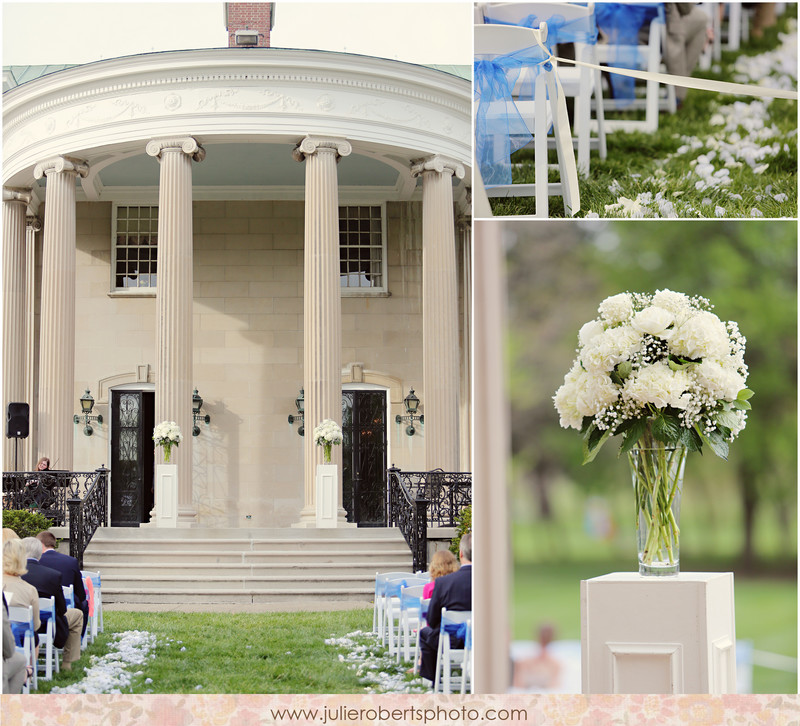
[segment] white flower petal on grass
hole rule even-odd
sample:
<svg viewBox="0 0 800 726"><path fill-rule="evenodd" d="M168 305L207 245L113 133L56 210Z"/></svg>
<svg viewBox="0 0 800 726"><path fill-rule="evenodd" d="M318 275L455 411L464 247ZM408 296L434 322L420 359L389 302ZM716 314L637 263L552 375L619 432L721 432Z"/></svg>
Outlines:
<svg viewBox="0 0 800 726"><path fill-rule="evenodd" d="M706 197L702 200L701 204L705 206L709 206L713 204L713 202L710 198Z"/></svg>
<svg viewBox="0 0 800 726"><path fill-rule="evenodd" d="M725 208L724 208L720 206L716 206L714 212L715 210L715 216L717 217L721 217L725 216L726 212Z"/></svg>
<svg viewBox="0 0 800 726"><path fill-rule="evenodd" d="M759 218L764 217L764 214L760 210L756 208L752 208L750 211L750 216L755 218Z"/></svg>
<svg viewBox="0 0 800 726"><path fill-rule="evenodd" d="M788 201L788 196L784 193L781 193L773 195L773 197L777 202L782 203Z"/></svg>
<svg viewBox="0 0 800 726"><path fill-rule="evenodd" d="M763 174L764 170L765 172L769 166L769 164L763 164L753 168L753 172L756 174Z"/></svg>

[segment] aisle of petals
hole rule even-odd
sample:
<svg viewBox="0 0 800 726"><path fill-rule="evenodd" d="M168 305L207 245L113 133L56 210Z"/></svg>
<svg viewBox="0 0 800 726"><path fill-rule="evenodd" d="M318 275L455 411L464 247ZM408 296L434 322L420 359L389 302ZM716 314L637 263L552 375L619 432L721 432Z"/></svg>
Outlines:
<svg viewBox="0 0 800 726"><path fill-rule="evenodd" d="M768 100L739 100L717 107L709 120L710 132L703 136L680 136L681 145L676 152L657 162L658 168L648 177L632 174L621 183L615 179L609 187L610 192L617 195L616 203L605 205L606 215L636 218L737 217L759 218L765 216L760 206L764 201L773 201L780 205L789 201L788 195L769 184L761 186L757 180L780 154L789 154L797 139L797 128L786 135L771 120ZM742 56L734 63L734 78L736 82L782 89L797 89L797 26L793 21L791 32L780 35L780 47L756 56ZM665 168L673 159L690 168L678 179ZM693 189L704 194L699 203L681 199ZM746 212L730 210L729 205L734 202L745 202ZM588 211L586 218L600 217L597 211Z"/></svg>

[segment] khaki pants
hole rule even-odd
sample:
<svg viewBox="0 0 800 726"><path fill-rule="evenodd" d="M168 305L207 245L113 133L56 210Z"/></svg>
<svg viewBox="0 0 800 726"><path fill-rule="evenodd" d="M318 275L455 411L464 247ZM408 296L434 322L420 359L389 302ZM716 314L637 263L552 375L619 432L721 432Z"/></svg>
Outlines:
<svg viewBox="0 0 800 726"><path fill-rule="evenodd" d="M83 623L83 614L81 610L73 608L68 608L66 612L66 616L69 627L69 634L63 649L63 663L72 663L80 658L80 653L81 635Z"/></svg>

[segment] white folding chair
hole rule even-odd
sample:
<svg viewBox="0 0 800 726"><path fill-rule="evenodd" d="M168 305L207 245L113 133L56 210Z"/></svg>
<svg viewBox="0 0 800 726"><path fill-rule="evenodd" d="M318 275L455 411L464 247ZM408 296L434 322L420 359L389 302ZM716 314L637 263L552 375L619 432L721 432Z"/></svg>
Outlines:
<svg viewBox="0 0 800 726"><path fill-rule="evenodd" d="M62 591L63 591L66 604L67 608L75 608L74 585L70 584L72 585L66 586L62 586Z"/></svg>
<svg viewBox="0 0 800 726"><path fill-rule="evenodd" d="M387 580L384 601L384 630L382 634L382 644L388 643L389 655L394 655L399 646L400 630L400 614L401 592L404 587L418 585L423 585L429 582L429 577L414 576L391 580Z"/></svg>
<svg viewBox="0 0 800 726"><path fill-rule="evenodd" d="M420 609L423 589L425 584L408 586L401 589L400 597L399 630L398 636L400 643L396 650L396 661L400 662L402 652L403 659L408 662L411 658L411 636L420 626Z"/></svg>
<svg viewBox="0 0 800 726"><path fill-rule="evenodd" d="M579 5L567 3L514 2L488 3L483 6L483 13L487 22L521 25L535 18L537 22L546 22L548 27L547 45L552 49L557 43L574 42L576 60L597 64L596 43L574 40L570 37L591 35L592 29L596 38L596 27L594 21L594 3ZM574 98L574 135L573 144L577 147L578 157L577 166L579 174L586 176L590 168L591 127L591 99L595 98L595 124L597 131L596 142L601 160L605 159L607 154L602 93L601 71L567 64L559 64L556 69L565 97ZM571 25L581 28L581 32L559 31L560 26L567 28ZM551 19L558 19L558 23L554 26Z"/></svg>
<svg viewBox="0 0 800 726"><path fill-rule="evenodd" d="M467 621L462 670L461 694L464 695L467 690L467 682L469 682L469 693L474 693L473 675L474 669L474 654L472 646L473 638L473 621L471 619Z"/></svg>
<svg viewBox="0 0 800 726"><path fill-rule="evenodd" d="M420 650L420 631L423 627L423 623L426 619L430 598L420 600L420 619L419 626L416 631L413 661L413 672L415 676L419 670Z"/></svg>
<svg viewBox="0 0 800 726"><path fill-rule="evenodd" d="M376 572L373 617L373 632L380 635L382 634L383 630L384 603L386 584L388 580L406 577L413 577L416 575L412 572L398 572L380 573Z"/></svg>
<svg viewBox="0 0 800 726"><path fill-rule="evenodd" d="M45 627L44 633L39 632L39 642L40 650L44 649L44 680L50 680L53 676L53 672L59 673L59 663L58 656L61 650L56 648L54 642L56 629L55 624L56 612L54 595L49 598L39 598L40 621Z"/></svg>
<svg viewBox="0 0 800 726"><path fill-rule="evenodd" d="M653 6L657 12L648 25L648 40L647 44L626 45L598 43L596 53L599 62L612 65L619 54L632 60L636 68L656 73L661 70L661 61L663 50L666 46L666 28L662 3L648 3L639 4ZM610 132L617 130L653 132L657 130L661 105L660 94L660 84L656 81L647 81L644 103L645 111L645 120L605 119L606 130ZM606 112L620 108L630 109L637 108L639 104L627 102L621 103L616 99L604 97L603 101ZM674 113L677 107L674 86L667 85L666 92L665 110ZM603 29L599 20L598 25Z"/></svg>
<svg viewBox="0 0 800 726"><path fill-rule="evenodd" d="M23 685L22 692L26 694L30 692L30 686L33 685L34 690L38 687L37 672L37 665L35 651L35 644L33 614L33 606L9 606L8 611L10 624L15 640L15 649L24 655L26 662L26 666L31 666L33 674L31 680Z"/></svg>
<svg viewBox="0 0 800 726"><path fill-rule="evenodd" d="M536 217L549 217L548 200L549 195L562 195L566 213L572 217L580 209L577 170L564 97L556 78L556 66L552 63L550 68L541 66L533 83L533 100L514 98L513 102L533 140L534 150L534 184L493 184L483 179L488 197L534 196ZM484 60L500 62L506 56L543 45L547 36L546 22L536 28L491 24L474 25L474 54ZM548 180L547 131L552 124L558 162L559 182L550 184ZM506 103L492 104L486 113L489 121L495 121L506 113ZM505 145L508 141L497 135L492 138L481 139L481 144ZM482 114L481 101L479 97L477 111ZM476 93L480 94L480 84L476 82ZM476 133L481 134L476 122Z"/></svg>
<svg viewBox="0 0 800 726"><path fill-rule="evenodd" d="M100 571L81 570L82 577L88 578L92 581L94 602L93 603L94 614L90 618L91 633L90 638L92 642L97 636L98 632L103 632L104 628L103 623L102 592ZM87 625L87 633L90 631Z"/></svg>
<svg viewBox="0 0 800 726"><path fill-rule="evenodd" d="M464 678L463 668L464 656L464 648L455 648L451 645L450 636L463 628L464 635L466 635L466 625L472 618L472 611L449 611L442 607L438 647L437 652L437 660L433 692L438 693L441 689L441 693L452 693L452 666L457 665L462 667L461 680Z"/></svg>

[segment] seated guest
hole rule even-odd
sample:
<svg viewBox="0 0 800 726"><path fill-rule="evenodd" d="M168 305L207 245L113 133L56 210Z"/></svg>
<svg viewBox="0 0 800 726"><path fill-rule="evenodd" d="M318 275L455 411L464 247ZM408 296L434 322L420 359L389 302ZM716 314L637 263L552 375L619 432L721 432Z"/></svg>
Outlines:
<svg viewBox="0 0 800 726"><path fill-rule="evenodd" d="M39 562L43 565L58 571L61 575L63 587L73 585L75 607L83 612L84 617L82 635L85 633L89 612L88 600L85 590L79 564L76 558L56 551L55 549L57 541L54 535L49 531L42 531L35 536L42 542L43 552Z"/></svg>
<svg viewBox="0 0 800 726"><path fill-rule="evenodd" d="M38 630L40 626L39 595L35 587L23 580L21 576L27 573L26 558L26 549L18 538L6 541L3 546L3 591L9 593L12 597L9 604L21 607L32 606L34 627ZM38 644L38 637L35 633L34 637Z"/></svg>
<svg viewBox="0 0 800 726"><path fill-rule="evenodd" d="M441 577L435 580L427 614L428 626L420 630L421 676L431 681L435 679L436 659L441 621L441 612L444 607L449 611L470 611L472 607L472 579L471 570L472 536L470 532L461 537L459 552L461 568L455 572ZM457 648L463 646L451 635L451 644Z"/></svg>
<svg viewBox="0 0 800 726"><path fill-rule="evenodd" d="M42 598L55 597L56 623L54 643L56 647L64 649L61 668L68 671L72 669L72 663L80 658L80 645L83 622L83 612L75 608L67 608L62 588L62 580L59 572L41 564L39 560L42 555L42 543L36 537L28 537L21 540L27 555L27 573L22 576L25 581L34 586ZM44 632L45 624L38 629L40 633Z"/></svg>
<svg viewBox="0 0 800 726"><path fill-rule="evenodd" d="M436 579L442 576L453 573L459 569L459 563L455 556L448 550L437 550L432 557L429 569L429 573L432 580L423 587L422 599L429 599L433 590Z"/></svg>

